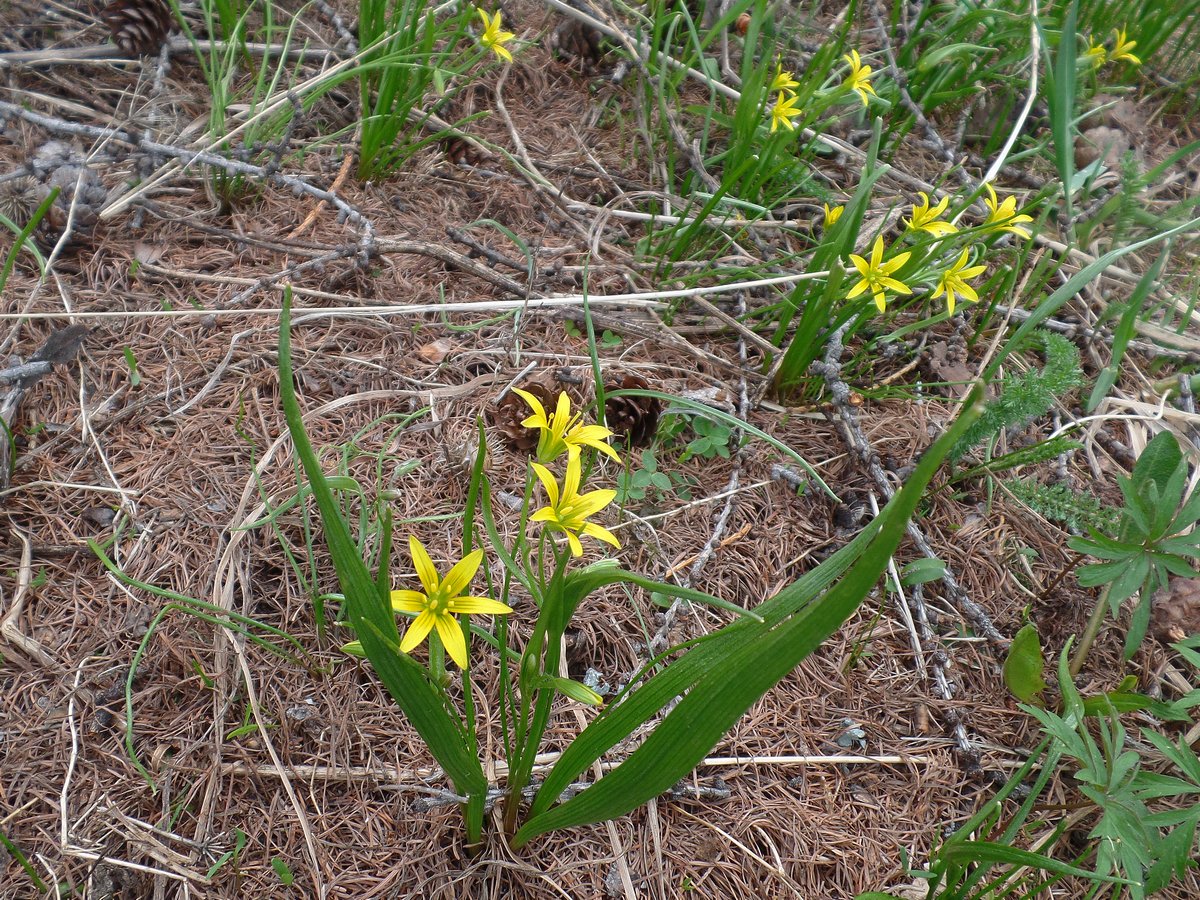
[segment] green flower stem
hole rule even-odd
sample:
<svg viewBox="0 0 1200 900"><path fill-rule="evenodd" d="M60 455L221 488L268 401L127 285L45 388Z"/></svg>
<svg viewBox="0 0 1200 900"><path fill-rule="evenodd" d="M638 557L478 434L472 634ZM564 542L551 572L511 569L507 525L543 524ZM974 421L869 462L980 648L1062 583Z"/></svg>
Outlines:
<svg viewBox="0 0 1200 900"><path fill-rule="evenodd" d="M1106 585L1097 600L1084 632L1081 636L1078 645L1070 663L1069 672L1072 677L1077 676L1081 670L1092 645L1104 620L1107 607L1109 591L1112 583Z"/></svg>
<svg viewBox="0 0 1200 900"><path fill-rule="evenodd" d="M508 794L504 814L503 829L506 834L515 834L522 792L529 782L538 748L549 722L555 694L554 689L540 688L536 685L544 675L557 675L561 659L562 633L565 628L561 613L564 576L571 557L569 548L564 547L561 555L551 543L555 564L549 586L544 595L543 607L524 655L519 676L522 701L522 716L522 736L510 769Z"/></svg>
<svg viewBox="0 0 1200 900"><path fill-rule="evenodd" d="M441 690L443 690L448 686L449 678L445 665L444 648L436 631L431 631L429 637L429 664L432 682Z"/></svg>
<svg viewBox="0 0 1200 900"><path fill-rule="evenodd" d="M466 838L464 848L469 856L477 856L483 849L484 845L482 834L485 812L486 794L469 794L467 801L463 808L463 812L466 829Z"/></svg>

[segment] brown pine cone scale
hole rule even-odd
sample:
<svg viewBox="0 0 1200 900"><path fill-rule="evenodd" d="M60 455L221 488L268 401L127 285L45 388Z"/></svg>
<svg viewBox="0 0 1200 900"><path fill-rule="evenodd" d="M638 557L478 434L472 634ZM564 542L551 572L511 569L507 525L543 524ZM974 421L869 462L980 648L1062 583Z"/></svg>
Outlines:
<svg viewBox="0 0 1200 900"><path fill-rule="evenodd" d="M173 24L171 8L165 0L110 0L100 13L101 20L108 26L113 42L125 53L131 55L155 55L160 51Z"/></svg>
<svg viewBox="0 0 1200 900"><path fill-rule="evenodd" d="M662 409L661 401L657 398L634 396L609 397L608 392L626 389L650 389L647 379L631 374L623 377L619 382L615 380L605 384L605 419L607 427L615 434L618 444L626 440L633 446L646 446L654 439Z"/></svg>

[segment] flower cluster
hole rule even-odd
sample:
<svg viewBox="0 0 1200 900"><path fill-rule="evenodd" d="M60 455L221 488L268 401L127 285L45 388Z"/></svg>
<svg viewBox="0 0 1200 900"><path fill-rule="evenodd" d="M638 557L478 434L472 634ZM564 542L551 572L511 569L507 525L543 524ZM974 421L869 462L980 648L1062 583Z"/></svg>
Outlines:
<svg viewBox="0 0 1200 900"><path fill-rule="evenodd" d="M782 62L777 62L776 71L768 89L769 92L777 92L776 100L771 109L771 123L770 132L775 132L781 124L788 130L794 130L796 126L793 120L801 115L803 111L797 106L798 101L794 91L799 84L794 78L792 72L782 70Z"/></svg>
<svg viewBox="0 0 1200 900"><path fill-rule="evenodd" d="M846 296L851 300L869 291L878 310L884 313L888 294L908 295L913 293L912 288L899 276L914 254L908 250L890 255L886 252L882 235L877 235L868 258L851 253L849 260L859 277ZM969 248L964 248L954 263L935 271L937 275L932 296L935 300L945 294L948 314L953 314L959 299L975 302L980 298L970 281L986 272L986 265L968 265L971 254ZM1031 238L1030 232L1021 225L1033 221L1031 216L1017 212L1015 197L1010 196L1000 201L991 185L985 184L984 203L989 213L979 227L980 232L1006 232L1023 239ZM911 216L903 220L908 233L926 233L941 242L959 231L955 223L943 220L950 198L944 197L934 205L926 193L920 191L921 204L913 204ZM825 221L829 221L829 209L827 205Z"/></svg>
<svg viewBox="0 0 1200 900"><path fill-rule="evenodd" d="M796 128L795 120L803 114L796 92L799 85L792 72L783 70L781 62L777 62L775 73L767 87L768 94L775 93L775 99L770 108L771 132L775 132L781 126L790 131ZM872 67L864 64L857 50L852 50L842 57L850 69L839 86L818 90L818 96L830 96L845 92L858 93L864 107L869 106L870 96L877 96L871 83Z"/></svg>
<svg viewBox="0 0 1200 900"><path fill-rule="evenodd" d="M1140 58L1131 52L1137 45L1137 41L1128 41L1124 27L1118 30L1114 28L1111 33L1113 47L1109 49L1102 43L1096 43L1094 38L1089 36L1087 49L1084 53L1084 58L1093 68L1098 69L1107 63L1113 64L1122 60L1136 66L1141 64Z"/></svg>
<svg viewBox="0 0 1200 900"><path fill-rule="evenodd" d="M519 389L515 391L530 406L532 414L521 424L540 431L537 459L531 466L547 495L548 504L534 512L529 519L565 535L572 556L581 556L583 552L580 536L588 536L620 548L619 541L610 531L588 520L613 501L615 490L596 490L580 494L582 447L589 446L619 461L619 456L605 440L613 434L602 426L581 424L581 414L572 415L568 395L560 393L554 413L549 414L535 396ZM476 549L454 564L443 579L423 544L411 534L407 542L418 580L423 590L391 590L390 601L394 612L414 615L399 644L400 652L410 653L435 631L450 658L463 670L468 666L468 639L465 627L456 616L475 615L504 615L513 612L510 606L487 597L463 595L479 570L484 556L483 550ZM551 463L565 452L567 461L561 485L544 463ZM342 648L353 655L362 655L361 642L355 641Z"/></svg>
<svg viewBox="0 0 1200 900"><path fill-rule="evenodd" d="M859 53L855 50L851 50L849 54L842 57L851 69L843 83L844 87L859 94L864 107L869 105L869 95L877 96L871 84L872 66L863 65Z"/></svg>
<svg viewBox="0 0 1200 900"><path fill-rule="evenodd" d="M619 548L621 544L608 529L587 520L610 504L617 494L615 490L595 490L580 495L579 490L582 476L581 451L584 446L589 446L620 462L619 456L606 441L613 432L600 425L581 425L581 414L572 415L568 395L560 392L554 413L549 415L536 397L525 391L514 389L530 407L532 414L521 423L526 427L541 431L537 453L538 462L531 463L534 472L544 488L549 502L530 517L532 521L543 523L547 528L565 534L572 555L578 557L583 553L580 535L589 536ZM545 464L551 463L565 452L568 458L561 486Z"/></svg>

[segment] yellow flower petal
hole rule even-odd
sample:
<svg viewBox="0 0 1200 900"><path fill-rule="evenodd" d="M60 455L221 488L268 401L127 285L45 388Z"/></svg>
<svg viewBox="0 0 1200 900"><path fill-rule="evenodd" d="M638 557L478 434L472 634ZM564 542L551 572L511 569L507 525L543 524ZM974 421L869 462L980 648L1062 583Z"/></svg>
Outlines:
<svg viewBox="0 0 1200 900"><path fill-rule="evenodd" d="M409 542L410 553L418 577L427 594L436 593L441 583L435 567L429 555L424 547L416 537L409 535Z"/></svg>
<svg viewBox="0 0 1200 900"><path fill-rule="evenodd" d="M420 592L408 590L392 590L390 594L390 601L393 611L400 612L421 612L427 606L427 596Z"/></svg>
<svg viewBox="0 0 1200 900"><path fill-rule="evenodd" d="M435 619L438 634L449 656L462 669L467 669L467 648L463 630L458 621L449 615L438 615Z"/></svg>
<svg viewBox="0 0 1200 900"><path fill-rule="evenodd" d="M903 267L907 262L911 256L911 251L906 251L896 256L887 262L877 267L884 275L889 275Z"/></svg>
<svg viewBox="0 0 1200 900"><path fill-rule="evenodd" d="M525 400L533 412L531 419L536 419L538 423L543 424L547 422L547 417L544 408L541 403L533 394L518 388L513 388L513 392ZM526 427L535 427L530 426L523 422Z"/></svg>
<svg viewBox="0 0 1200 900"><path fill-rule="evenodd" d="M586 523L581 533L585 534L607 543L620 550L620 542L610 531L594 523Z"/></svg>
<svg viewBox="0 0 1200 900"><path fill-rule="evenodd" d="M468 587L480 566L483 556L483 549L477 549L456 563L441 582L440 589L443 595L449 597L455 597Z"/></svg>
<svg viewBox="0 0 1200 900"><path fill-rule="evenodd" d="M399 647L401 651L407 653L416 648L428 635L434 626L437 616L425 609L412 622L408 627Z"/></svg>
<svg viewBox="0 0 1200 900"><path fill-rule="evenodd" d="M882 235L877 235L871 251L870 267L873 269L879 268L882 262L884 247Z"/></svg>
<svg viewBox="0 0 1200 900"><path fill-rule="evenodd" d="M549 505L553 507L558 506L559 496L557 481L548 469L538 463L531 463L533 470L545 489L550 502Z"/></svg>
<svg viewBox="0 0 1200 900"><path fill-rule="evenodd" d="M911 289L901 281L887 276L881 276L878 280L879 284L897 293L906 295L912 293Z"/></svg>
<svg viewBox="0 0 1200 900"><path fill-rule="evenodd" d="M596 490L577 497L571 508L574 517L578 519L584 519L593 515L608 505L616 497L616 490Z"/></svg>
<svg viewBox="0 0 1200 900"><path fill-rule="evenodd" d="M487 597L465 596L460 596L449 601L448 606L449 611L456 615L462 614L473 615L499 615L511 613L512 608L500 602Z"/></svg>

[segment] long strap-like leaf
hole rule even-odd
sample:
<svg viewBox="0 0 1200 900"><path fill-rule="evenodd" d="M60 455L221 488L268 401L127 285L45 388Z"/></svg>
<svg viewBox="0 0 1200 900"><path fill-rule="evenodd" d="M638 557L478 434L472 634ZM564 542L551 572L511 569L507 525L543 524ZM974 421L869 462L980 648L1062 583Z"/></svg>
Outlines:
<svg viewBox="0 0 1200 900"><path fill-rule="evenodd" d="M566 749L543 783L531 811L532 818L549 808L570 783L593 762L651 718L670 702L693 686L702 675L728 652L757 640L760 632L751 629L745 621L739 620L726 627L719 633L707 636L663 671L610 706ZM787 613L800 609L841 576L861 554L877 529L878 520L874 520L850 543L755 610L768 625L781 621Z"/></svg>
<svg viewBox="0 0 1200 900"><path fill-rule="evenodd" d="M546 831L614 818L629 811L666 790L691 771L752 704L796 666L851 615L875 585L904 534L909 519L931 477L959 434L979 415L977 387L955 425L927 452L906 485L876 519L876 532L850 572L827 593L780 622L775 615L762 625L744 619L726 628L728 633L700 644L631 696L626 705L637 705L639 695L661 681L678 689L678 679L669 676L695 653L706 662L689 690L640 747L603 779L556 808L537 812L556 797L548 792L557 769L569 761L565 752L543 788L532 818L519 830L514 842L517 846ZM571 749L585 741L592 729L611 731L615 715L594 723L575 741ZM779 612L782 604L774 603L770 612Z"/></svg>
<svg viewBox="0 0 1200 900"><path fill-rule="evenodd" d="M321 515L325 535L346 603L345 618L354 628L366 654L393 699L420 734L459 792L469 795L486 791L488 785L478 758L467 746L460 727L447 710L441 697L419 664L406 655L392 649L400 640L390 604L371 577L357 549L305 431L301 411L295 394L290 348L290 290L285 292L279 342L279 366L281 397L288 428Z"/></svg>

